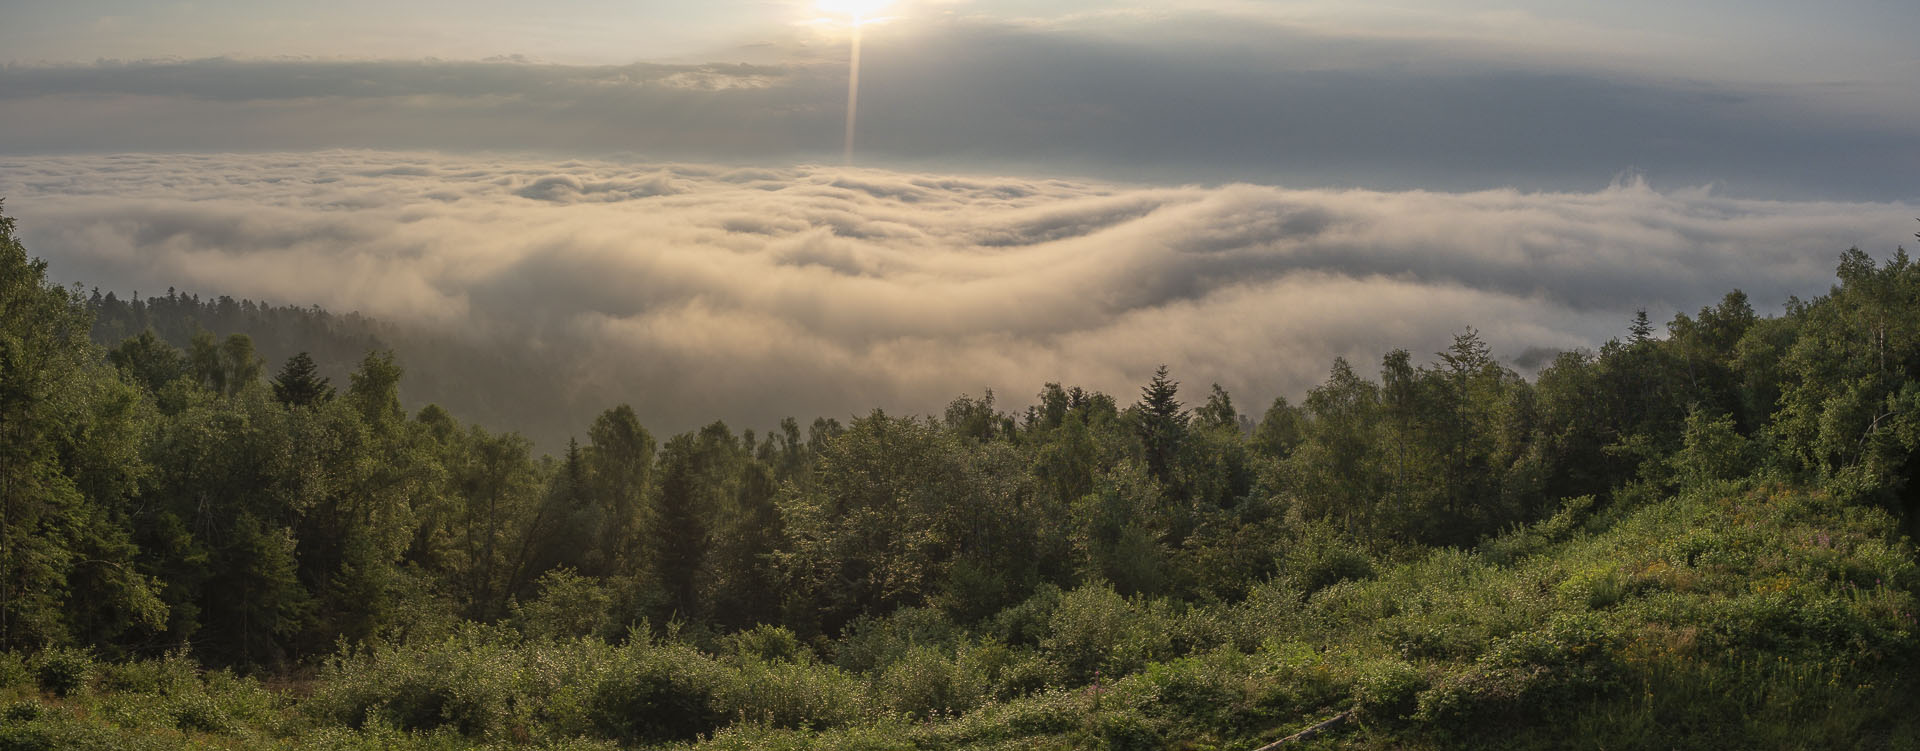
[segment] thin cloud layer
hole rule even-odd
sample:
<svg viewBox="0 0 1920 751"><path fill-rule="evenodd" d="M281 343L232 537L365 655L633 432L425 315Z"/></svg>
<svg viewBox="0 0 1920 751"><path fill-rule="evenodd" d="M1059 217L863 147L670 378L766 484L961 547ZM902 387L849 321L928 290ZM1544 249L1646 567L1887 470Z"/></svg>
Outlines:
<svg viewBox="0 0 1920 751"><path fill-rule="evenodd" d="M1048 380L1129 395L1162 362L1192 388L1219 381L1251 408L1279 395L1297 397L1322 378L1335 355L1369 367L1391 347L1431 353L1471 325L1507 360L1530 366L1546 351L1594 346L1619 333L1636 307L1663 319L1741 287L1764 309L1827 289L1836 255L1851 245L1884 254L1910 233L1916 207L1899 204L1783 202L1724 198L1706 190L1659 191L1631 179L1593 193L1308 191L1253 185L1164 188L811 166L743 169L715 165L358 152L253 155L0 157L0 189L32 252L50 259L55 277L122 292L180 289L367 313L422 335L460 337L534 361L551 378L508 396L527 405L508 425L551 443L580 430L598 409L628 401L657 429L680 430L717 418L745 427L767 427L783 416L854 415L874 407L932 413L956 395L991 388L1015 405Z"/></svg>
<svg viewBox="0 0 1920 751"><path fill-rule="evenodd" d="M1496 55L1466 42L1378 35L1286 23L1261 16L1173 12L1126 23L1015 23L968 16L877 26L865 40L856 151L860 163L897 169L1036 172L1158 182L1246 180L1326 187L1593 190L1623 171L1640 169L1662 184L1716 184L1743 196L1860 200L1917 200L1913 176L1920 167L1920 101L1906 74L1871 82L1709 78L1678 67L1649 71L1597 59ZM53 65L0 64L0 153L339 149L540 150L552 154L640 153L657 160L791 163L838 158L848 85L844 41L809 37L769 43L769 64L560 65L521 61L261 60L212 59Z"/></svg>

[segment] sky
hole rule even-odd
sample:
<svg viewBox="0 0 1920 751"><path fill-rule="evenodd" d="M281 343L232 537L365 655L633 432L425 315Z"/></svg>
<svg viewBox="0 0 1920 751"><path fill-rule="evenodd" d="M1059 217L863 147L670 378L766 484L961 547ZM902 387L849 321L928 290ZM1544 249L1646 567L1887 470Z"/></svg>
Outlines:
<svg viewBox="0 0 1920 751"><path fill-rule="evenodd" d="M1471 325L1522 371L1551 351L1599 346L1641 307L1663 320L1744 288L1764 311L1826 289L1837 253L1854 245L1882 257L1913 236L1920 197L1920 6L1904 0L1621 2L1056 2L899 0L865 13L854 149L844 152L851 22L842 3L772 0L645 2L0 0L0 198L58 279L124 291L170 288L364 312L406 326L565 346L555 371L586 401L627 402L672 431L719 416L751 427L789 416L933 411L961 392L1025 395L1054 380L1129 394L1163 361L1190 384L1223 383L1250 405L1303 394L1339 355L1370 364L1394 346L1430 353Z"/></svg>

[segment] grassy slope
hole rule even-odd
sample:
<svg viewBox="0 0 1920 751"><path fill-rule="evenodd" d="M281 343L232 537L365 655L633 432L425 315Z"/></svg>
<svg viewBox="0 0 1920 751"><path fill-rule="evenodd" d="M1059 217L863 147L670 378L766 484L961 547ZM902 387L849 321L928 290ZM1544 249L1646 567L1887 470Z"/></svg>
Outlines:
<svg viewBox="0 0 1920 751"><path fill-rule="evenodd" d="M969 634L927 611L909 611L872 624L836 647L836 665L798 656L778 639L724 641L702 652L683 644L604 645L583 641L523 641L498 629L474 629L437 643L365 651L323 669L302 698L220 674L197 676L184 659L90 668L70 653L0 657L0 748L464 748L478 745L607 748L618 742L718 749L1252 748L1342 710L1355 709L1356 722L1316 745L1361 748L1920 748L1916 563L1887 514L1800 489L1724 483L1592 518L1582 505L1470 552L1440 551L1302 596L1314 572L1299 569L1233 605L1190 607L1122 598L1099 586L1039 598ZM64 698L43 688L80 683Z"/></svg>

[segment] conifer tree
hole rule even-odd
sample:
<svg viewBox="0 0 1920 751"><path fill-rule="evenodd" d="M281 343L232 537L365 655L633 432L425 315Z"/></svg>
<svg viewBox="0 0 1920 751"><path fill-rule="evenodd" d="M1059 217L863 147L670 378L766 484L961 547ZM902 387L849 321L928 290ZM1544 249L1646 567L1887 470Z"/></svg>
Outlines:
<svg viewBox="0 0 1920 751"><path fill-rule="evenodd" d="M1179 442L1187 427L1189 415L1176 398L1179 384L1169 379L1167 366L1161 365L1150 383L1142 388L1142 397L1137 407L1140 417L1137 429L1145 448L1148 467L1151 474L1162 483L1167 482Z"/></svg>
<svg viewBox="0 0 1920 751"><path fill-rule="evenodd" d="M317 375L317 367L308 353L303 351L288 359L279 374L272 382L275 399L289 406L308 406L328 401L334 396L334 390L329 384L329 379Z"/></svg>

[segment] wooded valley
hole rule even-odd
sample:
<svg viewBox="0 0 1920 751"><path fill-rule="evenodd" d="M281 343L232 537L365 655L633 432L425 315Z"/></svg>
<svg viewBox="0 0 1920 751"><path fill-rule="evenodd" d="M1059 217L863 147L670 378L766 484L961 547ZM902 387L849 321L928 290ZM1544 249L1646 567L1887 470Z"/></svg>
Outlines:
<svg viewBox="0 0 1920 751"><path fill-rule="evenodd" d="M1659 327L1643 314L1597 352L1564 352L1530 381L1506 367L1470 329L1439 353L1388 352L1378 364L1338 361L1305 399L1248 405L1162 370L1136 394L1108 394L1048 382L1030 399L960 395L939 416L872 414L653 435L629 406L610 405L562 451L542 456L526 438L432 404L401 403L409 352L384 349L370 324L320 311L170 295L132 301L61 286L0 221L0 749L139 748L1255 749L1333 717L1338 727L1294 745L1321 748L1909 748L1920 744L1920 570L1912 540L1920 522L1920 263L1845 251L1832 289L1763 317L1740 291ZM357 361L332 379L317 362Z"/></svg>

